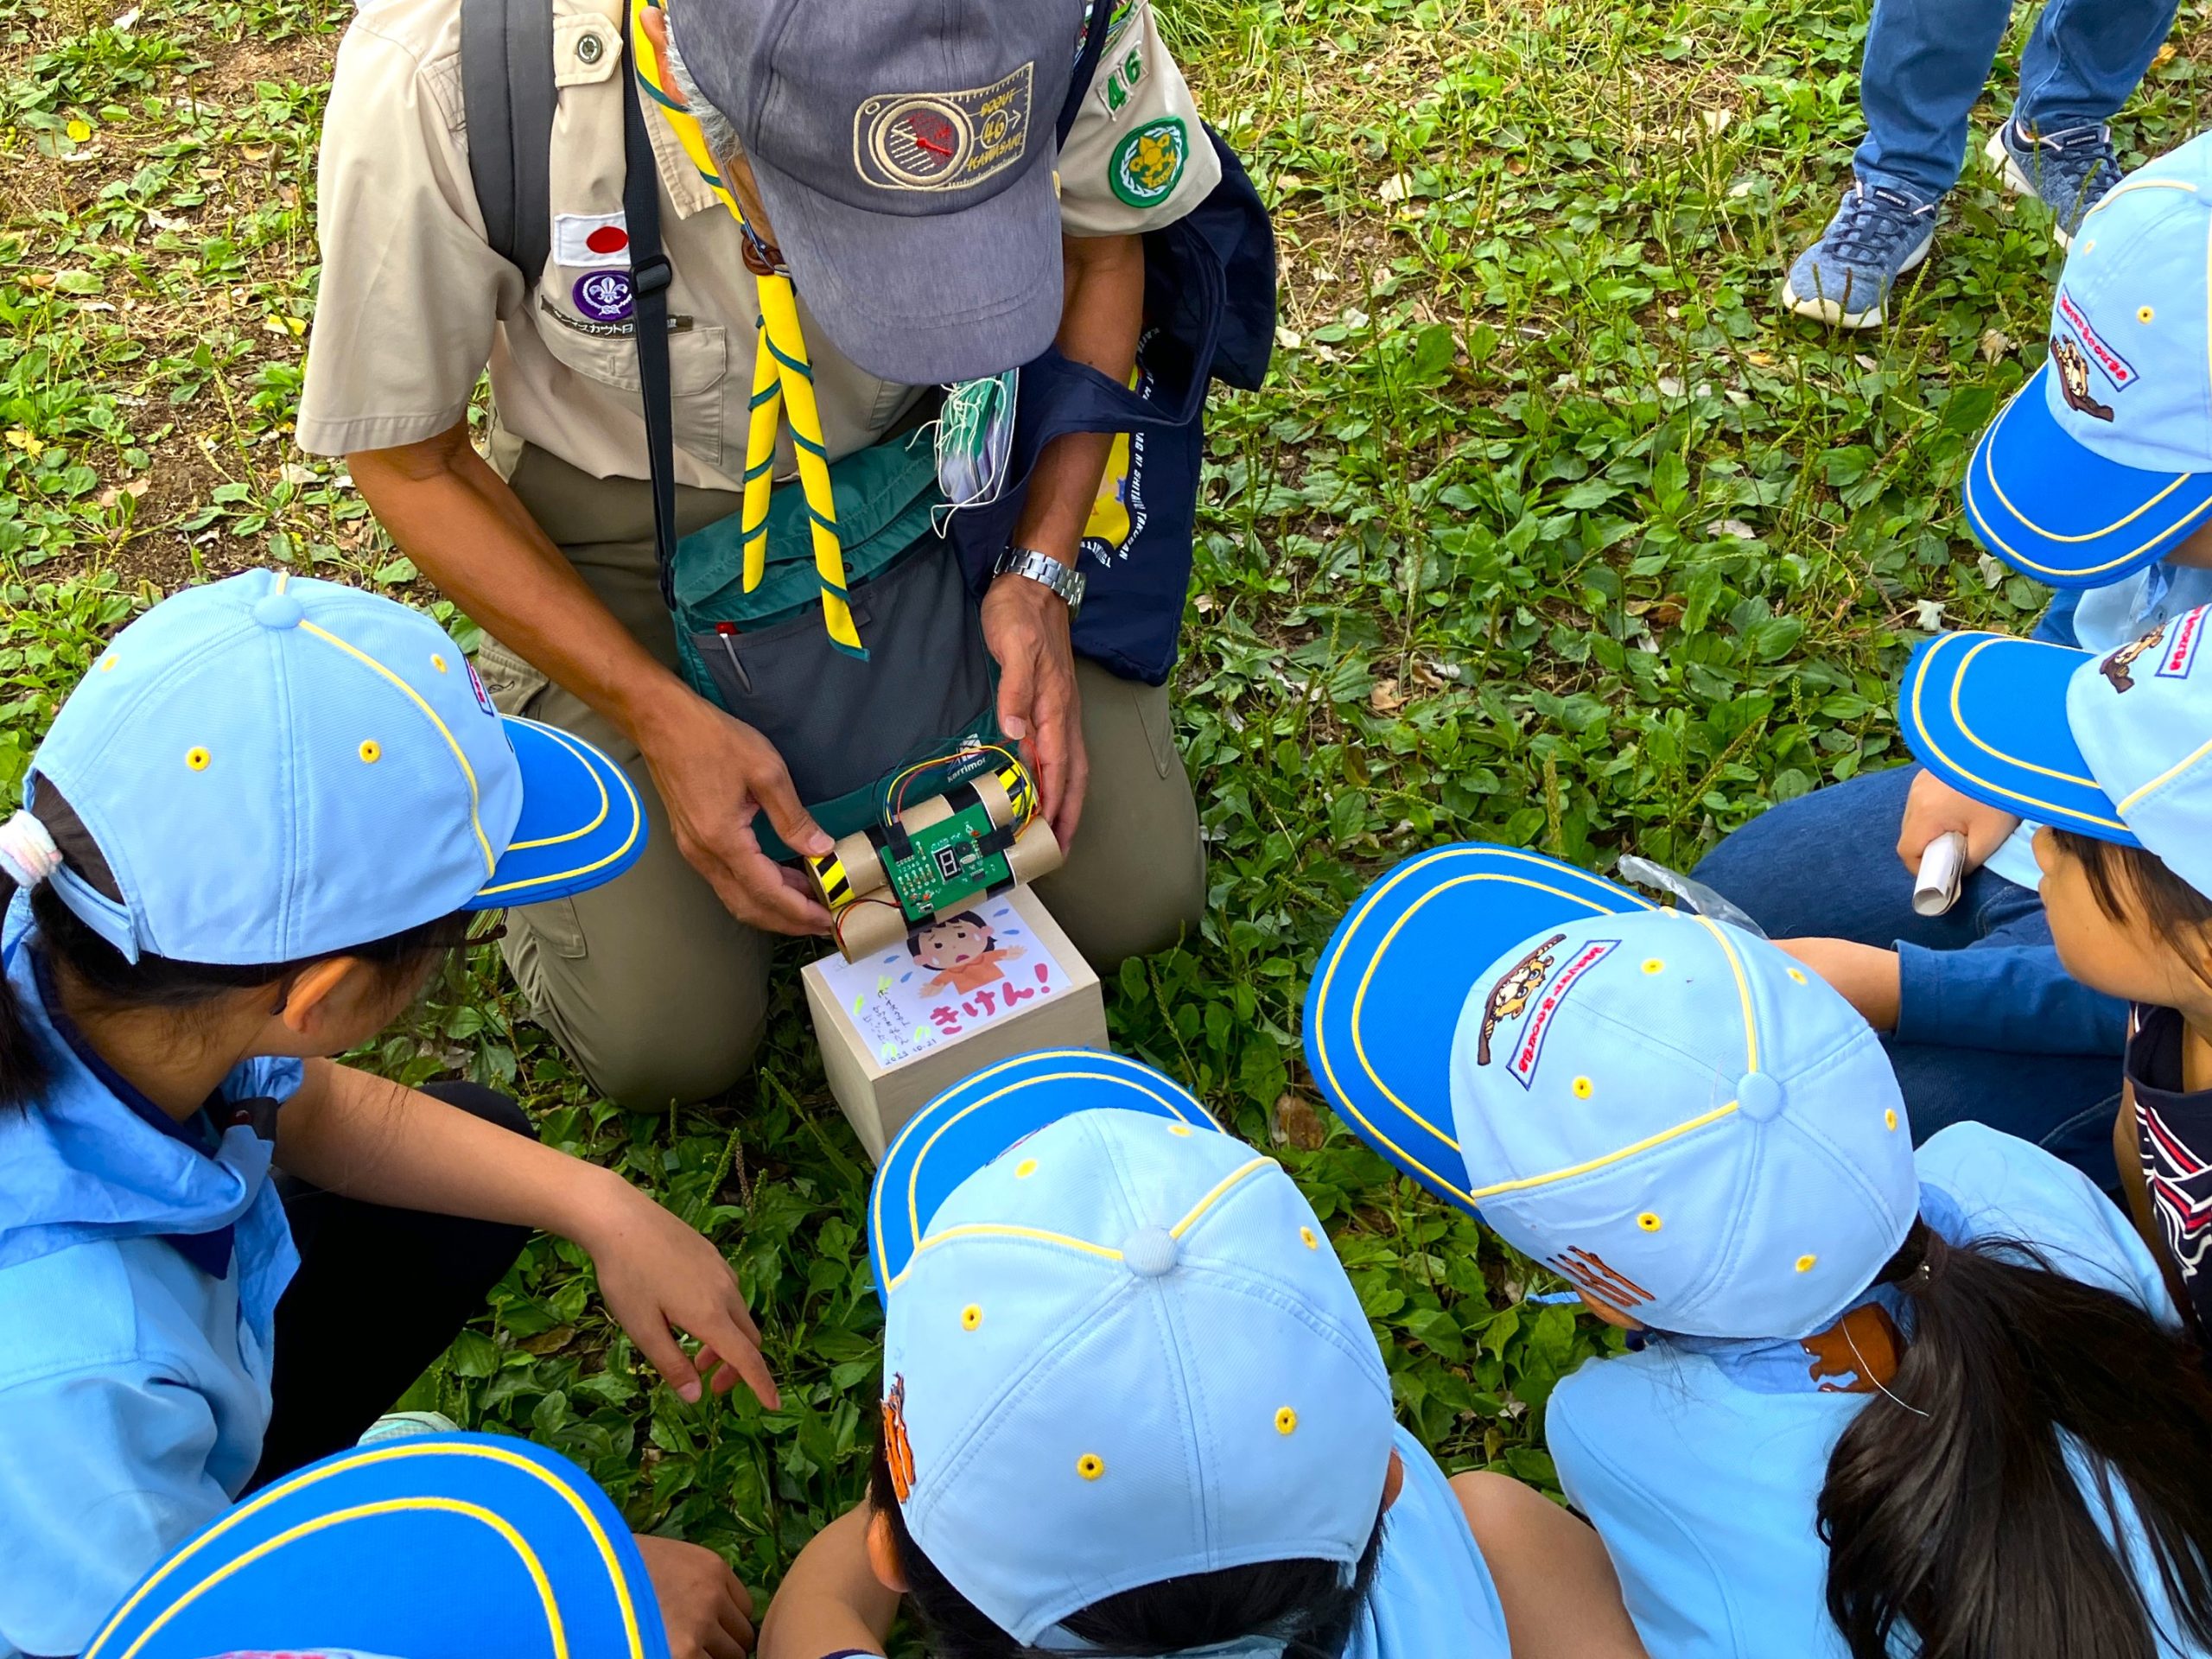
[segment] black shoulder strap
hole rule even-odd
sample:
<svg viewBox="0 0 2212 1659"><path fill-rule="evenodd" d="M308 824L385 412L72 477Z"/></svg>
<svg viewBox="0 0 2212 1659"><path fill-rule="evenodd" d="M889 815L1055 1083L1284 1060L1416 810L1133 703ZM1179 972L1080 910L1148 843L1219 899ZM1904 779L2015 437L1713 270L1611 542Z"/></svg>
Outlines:
<svg viewBox="0 0 2212 1659"><path fill-rule="evenodd" d="M534 289L550 256L550 150L556 92L554 72L552 0L461 0L461 86L471 178L491 247L520 270L527 289Z"/></svg>
<svg viewBox="0 0 2212 1659"><path fill-rule="evenodd" d="M1071 77L1068 95L1057 120L1057 144L1063 148L1079 114L1084 99L1088 92L1105 43L1116 0L1092 0L1084 44ZM484 0L465 0L465 3L482 3Z"/></svg>
<svg viewBox="0 0 2212 1659"><path fill-rule="evenodd" d="M625 142L624 211L632 260L633 321L649 462L658 571L664 602L673 612L676 529L671 383L668 340L667 290L673 273L661 247L658 171L633 70L623 67Z"/></svg>

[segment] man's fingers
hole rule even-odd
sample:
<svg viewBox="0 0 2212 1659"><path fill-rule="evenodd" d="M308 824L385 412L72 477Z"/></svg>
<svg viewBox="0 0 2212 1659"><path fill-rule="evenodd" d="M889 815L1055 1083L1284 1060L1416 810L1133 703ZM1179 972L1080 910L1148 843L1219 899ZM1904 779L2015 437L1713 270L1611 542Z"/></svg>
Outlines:
<svg viewBox="0 0 2212 1659"><path fill-rule="evenodd" d="M1030 736L1034 678L1033 661L1027 651L1015 651L1000 663L1001 674L998 702L998 721L1002 730L1008 737L1020 741Z"/></svg>
<svg viewBox="0 0 2212 1659"><path fill-rule="evenodd" d="M751 780L753 796L785 845L800 854L820 857L833 849L834 841L822 830L800 803L787 770L779 764Z"/></svg>

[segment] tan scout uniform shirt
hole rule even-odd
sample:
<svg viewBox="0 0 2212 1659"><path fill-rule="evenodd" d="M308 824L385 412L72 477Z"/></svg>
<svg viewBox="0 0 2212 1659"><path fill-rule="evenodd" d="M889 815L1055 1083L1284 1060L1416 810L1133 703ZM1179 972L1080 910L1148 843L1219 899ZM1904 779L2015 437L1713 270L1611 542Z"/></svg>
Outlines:
<svg viewBox="0 0 2212 1659"><path fill-rule="evenodd" d="M461 101L459 0L372 0L349 28L339 54L320 161L321 282L296 435L308 452L334 454L423 441L456 423L487 360L506 453L523 439L595 476L646 477L648 470L634 344L626 322L595 322L577 292L595 270L627 267L628 251L594 251L591 232L620 224L624 168L622 74L628 73L619 0L555 0L554 62L559 91L550 162L555 245L537 289L525 296L519 274L488 247L470 178ZM709 194L649 104L645 114L660 172L664 248L674 270L669 301L677 481L731 491L741 487L757 303L736 220ZM1182 75L1160 45L1147 0L1123 0L1058 168L1063 226L1071 236L1099 236L1157 229L1191 211L1214 188L1220 169ZM833 457L868 446L899 420L918 391L872 378L841 354L806 310L799 296L827 444Z"/></svg>

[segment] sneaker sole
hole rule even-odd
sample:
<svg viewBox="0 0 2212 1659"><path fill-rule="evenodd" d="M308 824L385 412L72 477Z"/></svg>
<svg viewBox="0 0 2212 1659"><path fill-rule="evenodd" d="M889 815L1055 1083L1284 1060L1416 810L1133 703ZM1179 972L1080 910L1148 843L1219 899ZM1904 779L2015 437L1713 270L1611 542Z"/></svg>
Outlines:
<svg viewBox="0 0 2212 1659"><path fill-rule="evenodd" d="M1808 298L1798 296L1786 277L1782 298L1786 309L1793 314L1847 330L1863 330L1878 327L1886 321L1886 297L1872 307L1860 311L1846 311L1840 302L1825 298ZM1900 280L1923 263L1932 245L1932 230L1899 266L1896 276Z"/></svg>
<svg viewBox="0 0 2212 1659"><path fill-rule="evenodd" d="M2037 194L2032 182L2003 142L2001 127L1984 148L1985 157L1999 175L1999 181L2007 191L2017 195L2036 198ZM2055 222L2053 228L2054 239L2062 249L2070 250L2072 237L2063 226Z"/></svg>

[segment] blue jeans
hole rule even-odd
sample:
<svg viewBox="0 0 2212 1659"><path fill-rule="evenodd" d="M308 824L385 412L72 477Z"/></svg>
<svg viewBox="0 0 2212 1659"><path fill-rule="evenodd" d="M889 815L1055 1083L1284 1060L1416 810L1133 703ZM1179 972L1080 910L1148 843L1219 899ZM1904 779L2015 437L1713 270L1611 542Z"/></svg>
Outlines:
<svg viewBox="0 0 2212 1659"><path fill-rule="evenodd" d="M1740 906L1774 938L1831 936L1899 950L1902 1008L1897 1032L1885 1037L1917 1141L1957 1121L1975 1120L2047 1147L2112 1191L2117 1188L2112 1130L2120 1099L2126 1007L2073 982L2060 965L2038 894L1982 868L1967 878L1956 905L1942 917L1922 918L1910 908L1911 881L1894 849L1916 765L1868 773L1774 807L1723 840L1697 868L1696 876Z"/></svg>
<svg viewBox="0 0 2212 1659"><path fill-rule="evenodd" d="M1870 185L1898 188L1923 201L1937 200L1956 183L1966 156L1969 112L1980 97L2010 18L2010 0L1873 0L1861 72L1861 105L1868 131L1854 156L1854 171ZM2047 133L2109 120L2133 92L2171 28L2177 0L2045 0L2024 53L2013 112L2024 124Z"/></svg>

